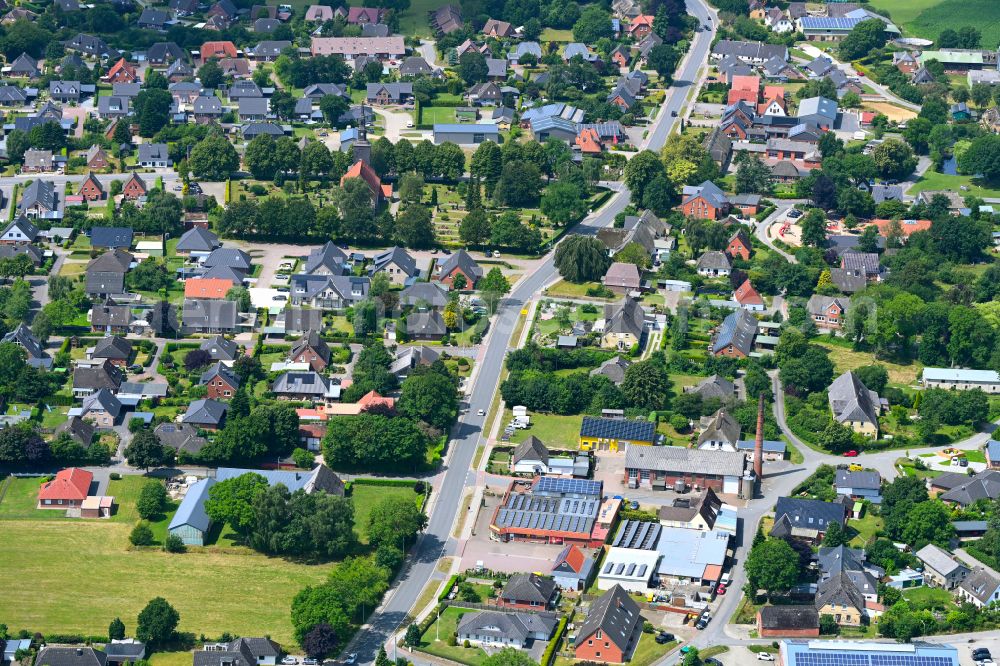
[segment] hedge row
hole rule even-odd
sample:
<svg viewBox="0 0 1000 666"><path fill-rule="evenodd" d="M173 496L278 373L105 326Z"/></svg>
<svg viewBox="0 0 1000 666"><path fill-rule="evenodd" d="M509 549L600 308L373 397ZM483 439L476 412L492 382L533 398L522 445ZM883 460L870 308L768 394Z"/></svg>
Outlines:
<svg viewBox="0 0 1000 666"><path fill-rule="evenodd" d="M454 574L448 581L442 592L438 597L439 602L445 601L453 587L462 580L464 580L464 576L460 574Z"/></svg>
<svg viewBox="0 0 1000 666"><path fill-rule="evenodd" d="M549 666L554 659L557 648L565 631L568 621L568 616L563 616L560 620L555 632L544 652L539 662L539 666Z"/></svg>

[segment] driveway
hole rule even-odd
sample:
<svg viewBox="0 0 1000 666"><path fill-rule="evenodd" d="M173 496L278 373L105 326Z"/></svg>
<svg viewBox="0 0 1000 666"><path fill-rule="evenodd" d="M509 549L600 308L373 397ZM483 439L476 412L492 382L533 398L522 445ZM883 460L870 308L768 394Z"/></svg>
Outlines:
<svg viewBox="0 0 1000 666"><path fill-rule="evenodd" d="M421 134L420 138L407 136L406 139L417 140L421 140L424 138L430 138L428 133L406 127L409 124L413 124L414 120L411 112L395 111L389 109L378 107L371 107L373 111L384 119L385 125L385 137L394 143L399 141L403 132L410 134Z"/></svg>
<svg viewBox="0 0 1000 666"><path fill-rule="evenodd" d="M775 211L763 221L757 224L755 229L755 233L757 237L761 242L772 250L780 254L792 263L797 263L797 259L790 253L776 246L770 232L771 228L775 223L784 218L785 214L800 200L776 200L777 207Z"/></svg>

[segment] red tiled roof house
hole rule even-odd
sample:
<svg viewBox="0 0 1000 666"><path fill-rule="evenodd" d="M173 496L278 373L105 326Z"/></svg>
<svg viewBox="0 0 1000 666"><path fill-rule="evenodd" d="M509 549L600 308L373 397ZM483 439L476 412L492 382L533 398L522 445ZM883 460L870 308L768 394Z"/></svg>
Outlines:
<svg viewBox="0 0 1000 666"><path fill-rule="evenodd" d="M82 506L83 501L88 495L90 486L93 480L93 473L79 468L67 468L58 472L53 480L43 483L39 489L38 509L63 509Z"/></svg>
<svg viewBox="0 0 1000 666"><path fill-rule="evenodd" d="M147 187L144 181L137 173L133 173L124 186L122 192L123 198L134 200L144 196L147 194Z"/></svg>

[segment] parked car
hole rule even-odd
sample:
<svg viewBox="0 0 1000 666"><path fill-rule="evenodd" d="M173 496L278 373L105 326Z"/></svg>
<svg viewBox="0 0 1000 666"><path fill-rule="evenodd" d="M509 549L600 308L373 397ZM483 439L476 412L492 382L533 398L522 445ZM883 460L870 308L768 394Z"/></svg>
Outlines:
<svg viewBox="0 0 1000 666"><path fill-rule="evenodd" d="M727 589L726 585L722 584L721 584L717 587L716 591L716 595L725 595L727 590Z"/></svg>
<svg viewBox="0 0 1000 666"><path fill-rule="evenodd" d="M675 636L670 633L661 631L656 637L655 641L660 644L664 644L675 640Z"/></svg>
<svg viewBox="0 0 1000 666"><path fill-rule="evenodd" d="M484 409L481 409L477 410L477 415L479 416L483 416L485 415L485 411Z"/></svg>
<svg viewBox="0 0 1000 666"><path fill-rule="evenodd" d="M357 653L349 653L344 663L350 666L357 663Z"/></svg>
<svg viewBox="0 0 1000 666"><path fill-rule="evenodd" d="M285 657L281 660L281 664L288 666L298 664L298 659L291 655Z"/></svg>
<svg viewBox="0 0 1000 666"><path fill-rule="evenodd" d="M757 652L757 659L763 661L775 661L775 657L772 653L768 652Z"/></svg>
<svg viewBox="0 0 1000 666"><path fill-rule="evenodd" d="M318 660L314 658L310 658L308 657L303 659L302 664L305 666L315 666L318 664Z"/></svg>
<svg viewBox="0 0 1000 666"><path fill-rule="evenodd" d="M856 457L860 454L855 450L849 450L843 454L843 457Z"/></svg>

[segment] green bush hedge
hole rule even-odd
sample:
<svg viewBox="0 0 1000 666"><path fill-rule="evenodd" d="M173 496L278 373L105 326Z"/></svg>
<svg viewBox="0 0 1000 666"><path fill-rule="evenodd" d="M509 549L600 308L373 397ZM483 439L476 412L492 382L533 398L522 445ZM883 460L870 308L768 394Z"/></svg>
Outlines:
<svg viewBox="0 0 1000 666"><path fill-rule="evenodd" d="M555 657L555 653L567 625L568 617L564 616L560 620L555 632L551 640L547 646L539 662L539 666L550 666Z"/></svg>

